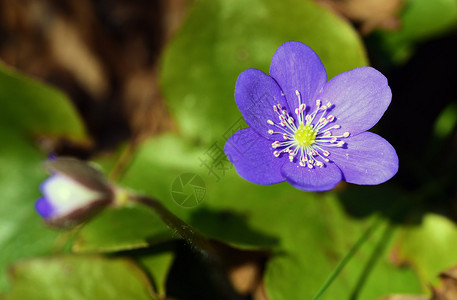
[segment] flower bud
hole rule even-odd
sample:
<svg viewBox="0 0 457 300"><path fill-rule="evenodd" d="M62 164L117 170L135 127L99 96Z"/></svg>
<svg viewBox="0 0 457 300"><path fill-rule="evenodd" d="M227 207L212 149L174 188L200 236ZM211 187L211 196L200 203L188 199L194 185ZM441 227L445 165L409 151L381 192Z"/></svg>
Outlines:
<svg viewBox="0 0 457 300"><path fill-rule="evenodd" d="M100 172L83 161L71 158L56 158L45 163L45 167L51 172L51 176L42 183L40 187L43 197L38 200L35 205L36 210L45 221L48 224L55 227L66 228L75 226L87 220L99 212L114 201L114 188Z"/></svg>

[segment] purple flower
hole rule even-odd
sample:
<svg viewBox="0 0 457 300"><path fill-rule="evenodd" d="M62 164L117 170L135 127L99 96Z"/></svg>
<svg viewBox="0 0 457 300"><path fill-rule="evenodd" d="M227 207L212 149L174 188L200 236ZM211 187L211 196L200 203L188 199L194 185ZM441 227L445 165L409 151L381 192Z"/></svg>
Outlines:
<svg viewBox="0 0 457 300"><path fill-rule="evenodd" d="M290 41L279 47L273 56L270 68L270 76L257 69L248 69L239 75L235 89L235 98L237 105L249 127L238 131L230 137L225 146L225 152L235 167L240 176L253 183L266 185L287 181L296 188L308 191L323 191L332 189L342 180L352 183L372 185L384 182L396 174L398 167L398 157L393 147L382 137L367 131L378 122L391 102L391 92L386 79L381 73L370 67L361 67L340 74L327 82L327 77L325 69L317 54L310 48L302 43Z"/></svg>
<svg viewBox="0 0 457 300"><path fill-rule="evenodd" d="M113 187L108 182L100 172L83 162L72 158L56 158L46 162L46 167L51 171L52 175L42 183L40 187L43 197L36 202L35 207L40 216L51 226L60 227L71 227L79 224L87 220L92 216L108 205L112 203L114 195Z"/></svg>

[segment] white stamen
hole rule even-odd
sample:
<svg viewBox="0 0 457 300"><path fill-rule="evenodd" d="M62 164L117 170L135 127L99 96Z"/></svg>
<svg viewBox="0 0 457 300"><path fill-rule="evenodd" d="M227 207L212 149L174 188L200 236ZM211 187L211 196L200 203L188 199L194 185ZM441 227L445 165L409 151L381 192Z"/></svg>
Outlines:
<svg viewBox="0 0 457 300"><path fill-rule="evenodd" d="M292 163L297 156L296 162L302 167L307 167L311 169L318 167L321 168L331 161L326 157L330 156L330 149L333 147L344 147L347 143L341 139L350 137L350 132L345 132L341 134L333 135L332 130L341 128L339 124L328 125L338 119L333 115L328 114L329 109L334 105L329 101L325 106L320 99L316 99L316 106L313 111L304 112L307 108L306 104L302 103L300 92L296 89L295 93L298 98L298 106L293 111L296 116L289 115L287 108L280 105L282 104L273 105L273 109L278 115L279 123L267 119L268 124L280 129L276 132L271 129L267 130L268 134L282 134L283 142L276 141L271 144L274 149L279 148L278 150L273 151L274 157L279 157L282 153L287 154ZM300 133L296 133L300 130Z"/></svg>

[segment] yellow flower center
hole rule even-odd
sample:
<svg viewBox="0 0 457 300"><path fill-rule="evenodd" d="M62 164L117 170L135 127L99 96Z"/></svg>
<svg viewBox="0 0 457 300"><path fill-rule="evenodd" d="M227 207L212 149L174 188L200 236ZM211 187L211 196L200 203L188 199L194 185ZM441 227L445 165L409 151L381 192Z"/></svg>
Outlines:
<svg viewBox="0 0 457 300"><path fill-rule="evenodd" d="M317 98L314 111L301 101L301 97L300 93L297 89L295 92L298 98L298 107L295 107L294 111L296 119L294 119L294 115L288 112L281 104L273 105L273 110L278 116L279 120L277 124L271 119L267 119L267 124L273 127L268 127L268 134L275 135L279 138L282 137L283 141L278 140L274 141L271 145L275 157L281 157L281 153L287 155L290 161L298 163L302 167L307 167L311 169L315 167L324 167L329 161L330 150L334 147L343 147L347 143L341 139L350 137L350 132L345 132L340 135L332 135L331 129L341 129L341 126L336 124L330 125L336 120L335 116L328 114L328 110L332 109L333 105L329 102L324 106L321 100Z"/></svg>
<svg viewBox="0 0 457 300"><path fill-rule="evenodd" d="M299 146L304 147L309 146L313 144L316 138L317 132L317 130L314 130L313 125L309 124L305 125L301 122L297 130L294 135L295 140L296 140L299 145Z"/></svg>

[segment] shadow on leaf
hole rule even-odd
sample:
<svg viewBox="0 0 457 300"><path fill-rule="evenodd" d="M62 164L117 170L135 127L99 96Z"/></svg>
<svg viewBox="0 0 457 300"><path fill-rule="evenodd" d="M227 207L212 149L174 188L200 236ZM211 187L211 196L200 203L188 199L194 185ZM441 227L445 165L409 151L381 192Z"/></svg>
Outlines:
<svg viewBox="0 0 457 300"><path fill-rule="evenodd" d="M247 249L270 249L278 245L279 241L278 238L256 230L248 224L249 215L227 210L223 211L215 211L207 208L203 208L195 211L191 216L190 223L197 228L204 230L204 234L209 237L232 244L232 246Z"/></svg>

